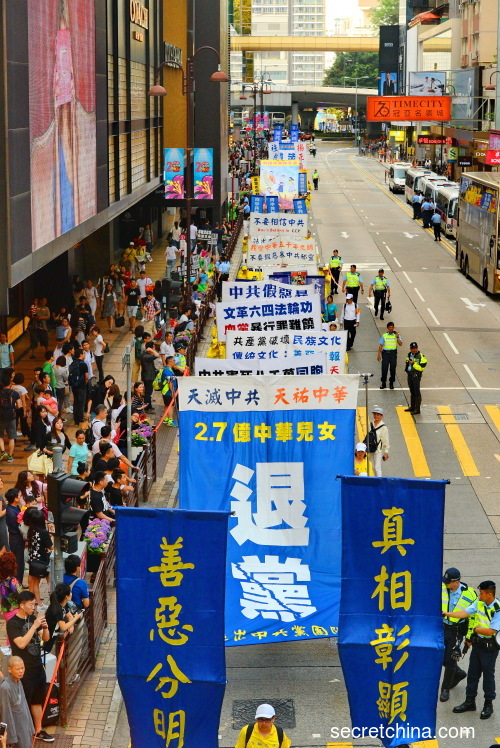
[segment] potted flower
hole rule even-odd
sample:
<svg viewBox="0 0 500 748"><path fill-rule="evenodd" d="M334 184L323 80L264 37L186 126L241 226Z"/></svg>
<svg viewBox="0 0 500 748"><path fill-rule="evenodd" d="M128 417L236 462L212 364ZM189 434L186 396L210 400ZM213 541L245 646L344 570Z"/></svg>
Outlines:
<svg viewBox="0 0 500 748"><path fill-rule="evenodd" d="M132 432L131 439L131 451L130 460L134 463L140 455L144 447L148 445L149 439L152 435L152 428L147 425L141 425L140 427Z"/></svg>
<svg viewBox="0 0 500 748"><path fill-rule="evenodd" d="M87 545L87 570L93 572L97 571L102 557L107 551L109 543L109 537L111 533L111 525L110 521L96 518L90 521L84 534L84 540Z"/></svg>

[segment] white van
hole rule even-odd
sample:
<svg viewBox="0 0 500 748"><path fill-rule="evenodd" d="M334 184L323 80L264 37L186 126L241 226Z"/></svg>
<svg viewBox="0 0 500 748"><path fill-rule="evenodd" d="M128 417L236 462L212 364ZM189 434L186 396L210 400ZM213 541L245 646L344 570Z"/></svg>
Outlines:
<svg viewBox="0 0 500 748"><path fill-rule="evenodd" d="M395 162L389 166L388 173L388 180L389 190L394 193L399 192L404 193L405 189L406 172L411 168L411 164L407 162Z"/></svg>
<svg viewBox="0 0 500 748"><path fill-rule="evenodd" d="M457 234L457 221L459 190L459 186L448 186L443 185L436 188L436 206L441 216L441 228L445 234L456 238Z"/></svg>
<svg viewBox="0 0 500 748"><path fill-rule="evenodd" d="M412 167L406 172L405 191L406 202L411 203L416 191L421 189L420 183L423 178L431 176L434 177L439 178L439 176L430 170L419 167Z"/></svg>
<svg viewBox="0 0 500 748"><path fill-rule="evenodd" d="M457 187L457 184L442 176L435 177L433 176L422 178L419 189L422 193L424 198L436 202L436 192L439 187L444 186Z"/></svg>

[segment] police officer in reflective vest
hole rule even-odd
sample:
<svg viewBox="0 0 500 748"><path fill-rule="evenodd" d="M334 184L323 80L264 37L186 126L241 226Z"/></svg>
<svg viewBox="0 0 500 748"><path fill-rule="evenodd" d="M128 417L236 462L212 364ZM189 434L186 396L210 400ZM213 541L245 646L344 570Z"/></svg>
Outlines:
<svg viewBox="0 0 500 748"><path fill-rule="evenodd" d="M394 389L394 383L396 374L397 356L397 347L402 345L402 340L398 332L394 330L394 322L387 322L387 330L381 337L379 341L379 347L377 356L377 360L382 362L381 369L381 384L380 389L386 389L387 375L390 369L389 380L390 389Z"/></svg>
<svg viewBox="0 0 500 748"><path fill-rule="evenodd" d="M471 636L472 648L467 676L466 697L465 701L453 709L453 713L461 713L469 711L476 711L475 698L478 690L479 680L483 676L484 705L480 715L480 719L488 719L493 712L493 701L496 695L495 690L495 665L499 649L495 637L500 628L500 603L496 598L496 587L494 581L488 580L479 584L479 598L463 611L442 611L445 617L464 619L475 615L475 622L474 631Z"/></svg>
<svg viewBox="0 0 500 748"><path fill-rule="evenodd" d="M335 249L329 262L330 271L333 279L331 283L331 288L330 292L333 296L333 294L338 294L338 289L341 267L342 269L342 258L338 255L338 251L339 250Z"/></svg>
<svg viewBox="0 0 500 748"><path fill-rule="evenodd" d="M378 274L373 280L369 288L369 296L374 295L374 314L376 318L378 315L378 309L380 304L380 320L384 320L384 314L386 302L386 297L390 300L390 284L384 274L384 269L379 269Z"/></svg>
<svg viewBox="0 0 500 748"><path fill-rule="evenodd" d="M407 356L405 364L405 368L407 375L408 386L410 391L410 406L404 410L415 415L420 414L420 408L422 399L420 385L423 372L427 364L427 358L419 351L417 342L410 342L410 351Z"/></svg>
<svg viewBox="0 0 500 748"><path fill-rule="evenodd" d="M345 273L345 276L341 290L347 294L352 294L354 303L356 306L360 287L361 289L361 293L364 294L364 287L362 278L359 272L356 271L356 265L352 264L349 272Z"/></svg>
<svg viewBox="0 0 500 748"><path fill-rule="evenodd" d="M449 698L449 691L468 675L457 665L461 654L460 646L465 636L468 640L474 629L475 620L473 616L467 621L454 617L444 617L443 621L444 631L444 642L445 646L443 662L444 674L441 686L440 701L445 703ZM461 581L460 571L455 566L446 570L442 579L442 609L448 612L463 611L477 600L477 595L474 589Z"/></svg>

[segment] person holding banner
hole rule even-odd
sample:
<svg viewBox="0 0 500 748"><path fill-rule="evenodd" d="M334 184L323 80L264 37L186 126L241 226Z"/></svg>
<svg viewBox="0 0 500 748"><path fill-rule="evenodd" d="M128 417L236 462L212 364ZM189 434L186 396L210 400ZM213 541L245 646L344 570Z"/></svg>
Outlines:
<svg viewBox="0 0 500 748"><path fill-rule="evenodd" d="M256 723L245 725L241 730L235 748L290 748L291 742L284 732L282 728L276 727L274 723L276 718L274 708L269 704L261 704L257 709L255 717Z"/></svg>

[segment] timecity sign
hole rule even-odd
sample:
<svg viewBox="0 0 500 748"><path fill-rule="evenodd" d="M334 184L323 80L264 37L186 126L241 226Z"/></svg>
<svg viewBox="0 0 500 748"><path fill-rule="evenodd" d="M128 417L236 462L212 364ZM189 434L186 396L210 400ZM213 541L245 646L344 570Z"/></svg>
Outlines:
<svg viewBox="0 0 500 748"><path fill-rule="evenodd" d="M434 96L430 97L410 96L403 97L395 96L367 96L366 121L448 121L451 116L451 97Z"/></svg>
<svg viewBox="0 0 500 748"><path fill-rule="evenodd" d="M138 25L147 30L149 27L149 10L138 0L130 0L130 21Z"/></svg>

